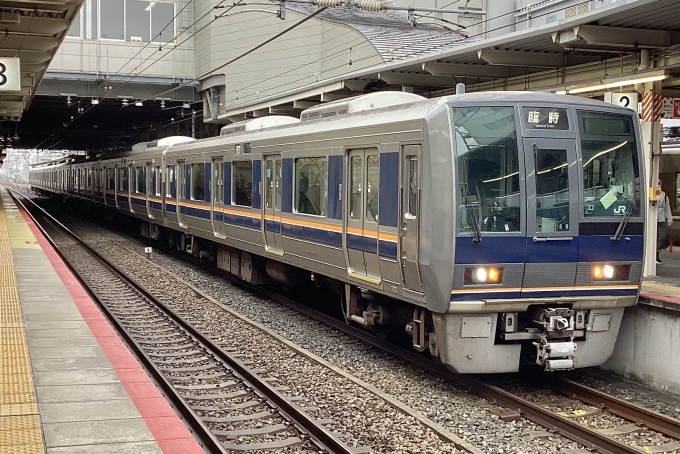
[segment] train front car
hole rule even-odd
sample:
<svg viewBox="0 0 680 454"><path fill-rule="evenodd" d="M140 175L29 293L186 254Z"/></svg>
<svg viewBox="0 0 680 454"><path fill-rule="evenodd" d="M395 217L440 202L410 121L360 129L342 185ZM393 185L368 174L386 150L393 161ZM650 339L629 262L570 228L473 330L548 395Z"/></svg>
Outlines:
<svg viewBox="0 0 680 454"><path fill-rule="evenodd" d="M636 304L640 285L644 252L645 184L636 112L587 99L549 94L507 92L463 95L446 99L453 150L450 169L435 163L444 161L433 145L441 141L441 112L430 117L430 158L434 181L442 180L451 172L455 200L453 208L442 207L444 198L435 182L424 191L432 191L430 202L432 222L444 224L453 218L453 286L444 311L439 296L430 299L442 277L431 272L428 300L434 332L429 335L429 350L453 371L464 373L492 373L517 371L521 362L537 363L549 371L601 365L612 354L625 307ZM433 228L431 241L423 240L424 245L446 240Z"/></svg>

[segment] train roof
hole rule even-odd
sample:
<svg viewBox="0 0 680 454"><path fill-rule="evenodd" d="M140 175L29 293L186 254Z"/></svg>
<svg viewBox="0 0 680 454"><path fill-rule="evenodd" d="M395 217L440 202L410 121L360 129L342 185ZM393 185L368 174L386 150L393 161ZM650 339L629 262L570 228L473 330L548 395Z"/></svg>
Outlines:
<svg viewBox="0 0 680 454"><path fill-rule="evenodd" d="M566 95L550 93L523 91L491 91L489 92L476 92L447 96L446 98L449 104L453 105L458 104L487 103L492 102L515 103L565 104L577 106L600 108L606 107L628 113L632 110L611 104L607 104L602 101L570 95Z"/></svg>

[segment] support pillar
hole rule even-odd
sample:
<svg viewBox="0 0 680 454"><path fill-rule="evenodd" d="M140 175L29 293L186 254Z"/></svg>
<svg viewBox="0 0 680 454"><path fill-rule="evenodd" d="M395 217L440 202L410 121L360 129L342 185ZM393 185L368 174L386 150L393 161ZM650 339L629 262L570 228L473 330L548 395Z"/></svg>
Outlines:
<svg viewBox="0 0 680 454"><path fill-rule="evenodd" d="M643 84L643 103L641 125L643 156L645 167L644 181L648 192L650 187L657 186L659 175L659 156L661 137L660 121L661 103L661 81ZM657 206L656 202L650 201L648 196L647 201L646 226L644 234L645 246L645 261L643 273L643 277L656 276Z"/></svg>

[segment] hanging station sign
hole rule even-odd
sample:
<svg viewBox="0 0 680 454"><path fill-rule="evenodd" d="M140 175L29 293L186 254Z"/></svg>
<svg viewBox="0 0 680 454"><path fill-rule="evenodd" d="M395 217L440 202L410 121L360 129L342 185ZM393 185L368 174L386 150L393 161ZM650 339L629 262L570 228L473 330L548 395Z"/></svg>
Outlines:
<svg viewBox="0 0 680 454"><path fill-rule="evenodd" d="M17 91L21 90L20 63L20 58L0 58L0 92Z"/></svg>

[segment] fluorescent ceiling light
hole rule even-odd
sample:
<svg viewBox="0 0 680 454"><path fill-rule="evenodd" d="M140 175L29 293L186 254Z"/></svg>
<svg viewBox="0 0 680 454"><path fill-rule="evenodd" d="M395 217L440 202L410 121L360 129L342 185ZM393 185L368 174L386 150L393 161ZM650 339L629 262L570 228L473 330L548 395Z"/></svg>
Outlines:
<svg viewBox="0 0 680 454"><path fill-rule="evenodd" d="M596 84L570 88L556 91L555 94L575 94L612 89L632 85L660 81L667 79L670 76L664 72L659 74L657 71L657 74L644 77L631 78L623 77L614 78L609 81L606 79L601 80Z"/></svg>

